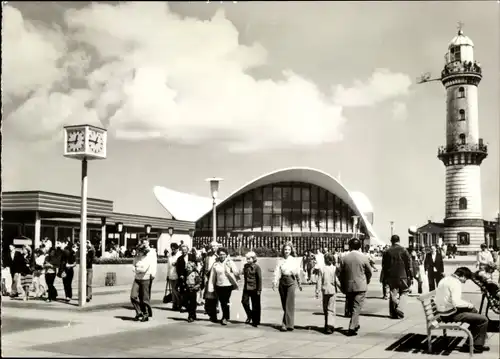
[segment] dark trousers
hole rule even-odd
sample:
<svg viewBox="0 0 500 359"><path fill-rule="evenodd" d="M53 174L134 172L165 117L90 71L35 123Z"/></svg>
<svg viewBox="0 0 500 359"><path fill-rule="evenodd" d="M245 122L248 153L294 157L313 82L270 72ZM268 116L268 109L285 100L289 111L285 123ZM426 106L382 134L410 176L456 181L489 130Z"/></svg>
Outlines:
<svg viewBox="0 0 500 359"><path fill-rule="evenodd" d="M58 294L56 289L54 285L55 277L56 279L56 274L54 273L46 273L45 276L45 280L47 284L48 290L48 299L53 300L55 300L56 299Z"/></svg>
<svg viewBox="0 0 500 359"><path fill-rule="evenodd" d="M150 302L150 294L149 296L150 288L150 279L143 280L139 280L135 279L132 287L130 296L132 305L133 305L137 315L141 315L148 316L152 313Z"/></svg>
<svg viewBox="0 0 500 359"><path fill-rule="evenodd" d="M91 268L87 268L86 281L86 286L87 290L86 293L87 299L91 300L92 298L92 285L93 273L93 269Z"/></svg>
<svg viewBox="0 0 500 359"><path fill-rule="evenodd" d="M150 277L149 284L149 297L151 301L152 295L152 287L154 279L153 277ZM148 314L151 318L153 316L152 309L150 305L147 309L148 310Z"/></svg>
<svg viewBox="0 0 500 359"><path fill-rule="evenodd" d="M62 279L65 295L66 298L72 299L72 293L73 295L72 288L72 283L74 276L74 269L72 268L66 268L64 274L65 272L65 277L63 278Z"/></svg>
<svg viewBox="0 0 500 359"><path fill-rule="evenodd" d="M439 282L443 277L442 273L436 272L432 270L429 270L428 273L428 279L429 287L429 291L434 291L437 286Z"/></svg>
<svg viewBox="0 0 500 359"><path fill-rule="evenodd" d="M389 303L389 317L397 319L404 318L405 315L402 308L402 303L404 299L408 293L410 289L409 285L408 280L404 279L400 279L399 283L391 283L389 289L391 290L390 294Z"/></svg>
<svg viewBox="0 0 500 359"><path fill-rule="evenodd" d="M241 302L246 313L248 319L251 319L254 325L259 325L261 320L261 297L257 290L243 290ZM251 308L250 305L250 300L251 302Z"/></svg>
<svg viewBox="0 0 500 359"><path fill-rule="evenodd" d="M232 286L215 286L215 291L217 295L219 303L220 303L222 312L222 319L230 320L230 299L232 291Z"/></svg>
<svg viewBox="0 0 500 359"><path fill-rule="evenodd" d="M351 319L349 325L349 330L357 330L359 326L359 318L361 311L363 305L366 297L366 292L347 292L346 295L346 303L347 311L350 315Z"/></svg>
<svg viewBox="0 0 500 359"><path fill-rule="evenodd" d="M474 346L483 346L486 340L488 327L488 319L486 316L479 314L475 308L465 308L463 309L459 308L456 313L450 316L440 316L444 322L464 322L469 324L469 329L474 339Z"/></svg>
<svg viewBox="0 0 500 359"><path fill-rule="evenodd" d="M185 301L188 314L188 318L196 319L197 299L197 291L185 291L184 294Z"/></svg>
<svg viewBox="0 0 500 359"><path fill-rule="evenodd" d="M211 298L206 298L205 296L205 303L204 307L205 311L211 320L214 321L217 319L217 307L218 301L217 297Z"/></svg>
<svg viewBox="0 0 500 359"><path fill-rule="evenodd" d="M282 326L283 326L289 329L294 329L295 297L296 284L287 285L280 283L278 287L279 293L281 300L282 307L284 312L282 322Z"/></svg>

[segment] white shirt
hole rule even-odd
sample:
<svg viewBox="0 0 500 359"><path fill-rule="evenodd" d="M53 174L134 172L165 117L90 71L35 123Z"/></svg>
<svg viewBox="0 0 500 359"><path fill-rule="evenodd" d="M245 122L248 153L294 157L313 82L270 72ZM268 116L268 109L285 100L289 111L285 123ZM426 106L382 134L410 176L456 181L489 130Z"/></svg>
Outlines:
<svg viewBox="0 0 500 359"><path fill-rule="evenodd" d="M492 255L490 251L488 250L484 250L486 251L479 251L477 257L478 265L483 264L488 264L488 263L492 264L494 263Z"/></svg>
<svg viewBox="0 0 500 359"><path fill-rule="evenodd" d="M300 262L294 257L290 255L287 259L283 258L279 259L274 271L274 280L273 282L275 286L277 286L282 275L293 275L298 276L300 272Z"/></svg>
<svg viewBox="0 0 500 359"><path fill-rule="evenodd" d="M146 280L150 279L150 276L155 277L157 270L157 257L156 252L154 248L150 248L149 252L145 255L138 255L134 258L133 263L135 274L135 279L140 280Z"/></svg>
<svg viewBox="0 0 500 359"><path fill-rule="evenodd" d="M171 280L176 280L178 279L178 275L176 269L176 265L177 261L181 254L178 250L175 255L171 255L168 259L167 266L167 277Z"/></svg>
<svg viewBox="0 0 500 359"><path fill-rule="evenodd" d="M440 281L436 290L436 294L434 299L438 312L444 313L451 312L457 308L469 308L474 306L461 298L462 292L462 284L458 278L452 275L449 276L447 276Z"/></svg>

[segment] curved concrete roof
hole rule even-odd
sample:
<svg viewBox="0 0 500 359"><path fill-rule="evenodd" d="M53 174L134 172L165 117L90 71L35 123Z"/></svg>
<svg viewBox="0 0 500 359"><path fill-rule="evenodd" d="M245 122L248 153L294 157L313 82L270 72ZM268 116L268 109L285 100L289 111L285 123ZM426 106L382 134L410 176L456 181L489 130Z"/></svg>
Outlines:
<svg viewBox="0 0 500 359"><path fill-rule="evenodd" d="M333 193L350 206L359 217L366 228L370 237L376 242L380 244L385 244L378 237L372 227L365 214L369 213L373 211L371 204L366 196L359 192L350 193L337 179L325 172L315 169L307 167L291 167L270 172L248 182L230 195L222 201L217 204L217 206L222 205L236 196L255 188L273 183L287 181L310 183L323 188ZM185 220L196 221L211 211L211 199L178 192L162 187L157 186L154 189L155 196L165 209L167 209L177 220Z"/></svg>

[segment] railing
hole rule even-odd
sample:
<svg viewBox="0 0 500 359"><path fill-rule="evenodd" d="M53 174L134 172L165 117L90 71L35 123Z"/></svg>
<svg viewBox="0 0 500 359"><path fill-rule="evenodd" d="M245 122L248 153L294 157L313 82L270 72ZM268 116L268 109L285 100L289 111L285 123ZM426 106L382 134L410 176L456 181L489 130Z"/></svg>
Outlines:
<svg viewBox="0 0 500 359"><path fill-rule="evenodd" d="M466 144L464 145L463 145L442 146L438 148L438 155L441 155L449 153L460 152L477 152L487 154L487 145L483 144Z"/></svg>
<svg viewBox="0 0 500 359"><path fill-rule="evenodd" d="M244 254L251 249L260 248L265 248L276 251L279 251L284 244L291 241L297 253L301 255L308 250L315 250L325 248L329 250L342 250L352 236L330 237L289 237L253 236L235 237L217 237L217 242L229 250L240 254ZM203 236L193 238L193 247L198 248L209 245L212 241L212 236Z"/></svg>
<svg viewBox="0 0 500 359"><path fill-rule="evenodd" d="M481 66L477 62L466 61L462 62L455 62L445 65L444 69L443 69L441 74L442 78L446 77L450 75L461 73L468 73L472 74L481 75L482 71Z"/></svg>

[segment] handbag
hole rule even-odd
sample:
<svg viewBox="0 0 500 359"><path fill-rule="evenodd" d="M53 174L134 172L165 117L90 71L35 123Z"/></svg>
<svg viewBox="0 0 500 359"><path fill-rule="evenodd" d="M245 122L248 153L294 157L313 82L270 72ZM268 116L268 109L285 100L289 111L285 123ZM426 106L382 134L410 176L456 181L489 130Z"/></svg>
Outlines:
<svg viewBox="0 0 500 359"><path fill-rule="evenodd" d="M167 277L167 281L164 295L163 299L163 303L166 304L172 302L172 297L170 281L169 281Z"/></svg>

